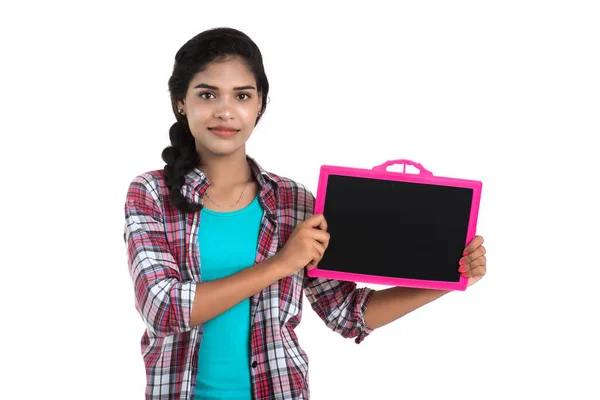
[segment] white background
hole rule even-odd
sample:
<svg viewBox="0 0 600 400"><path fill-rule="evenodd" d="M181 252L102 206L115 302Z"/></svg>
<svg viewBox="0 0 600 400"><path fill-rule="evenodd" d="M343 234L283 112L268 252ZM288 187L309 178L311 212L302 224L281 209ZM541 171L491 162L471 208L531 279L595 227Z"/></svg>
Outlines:
<svg viewBox="0 0 600 400"><path fill-rule="evenodd" d="M300 181L315 192L320 164L370 168L390 159L410 158L439 175L484 181L478 233L485 237L488 253L488 275L465 292L452 293L379 330L358 346L328 330L308 306L297 332L309 356L312 399L539 399L544 398L599 399L599 345L598 176L598 135L600 131L600 13L595 1L418 1L389 5L381 0L360 4L328 1L287 3L183 2L13 2L0 8L1 61L2 241L2 351L1 398L142 399L145 381L139 343L144 327L135 309L122 236L126 188L135 175L164 165L159 155L168 142L168 130L173 122L167 87L175 52L190 38L208 27L231 26L247 32L261 48L271 86L269 109L248 143L248 153L273 172ZM367 195L356 203L374 208Z"/></svg>

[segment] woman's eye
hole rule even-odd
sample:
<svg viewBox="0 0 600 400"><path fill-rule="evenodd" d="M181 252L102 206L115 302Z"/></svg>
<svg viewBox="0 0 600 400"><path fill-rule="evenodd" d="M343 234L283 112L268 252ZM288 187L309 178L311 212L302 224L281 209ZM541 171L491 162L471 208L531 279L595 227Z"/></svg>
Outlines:
<svg viewBox="0 0 600 400"><path fill-rule="evenodd" d="M205 93L201 93L200 96L201 98L209 100L207 99L211 98L208 96L213 96L214 98L214 95L212 93L206 92Z"/></svg>
<svg viewBox="0 0 600 400"><path fill-rule="evenodd" d="M240 99L242 100L246 100L250 98L251 97L247 94L243 93L238 95L241 97L243 96L244 97Z"/></svg>

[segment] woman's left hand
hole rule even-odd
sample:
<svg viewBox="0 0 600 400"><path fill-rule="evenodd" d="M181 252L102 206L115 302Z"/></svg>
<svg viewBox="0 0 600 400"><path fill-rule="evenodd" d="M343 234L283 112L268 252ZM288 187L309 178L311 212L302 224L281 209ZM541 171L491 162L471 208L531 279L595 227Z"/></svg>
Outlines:
<svg viewBox="0 0 600 400"><path fill-rule="evenodd" d="M486 250L483 244L483 237L476 235L465 249L463 256L459 261L459 271L463 277L468 278L467 286L470 286L479 281L486 273Z"/></svg>

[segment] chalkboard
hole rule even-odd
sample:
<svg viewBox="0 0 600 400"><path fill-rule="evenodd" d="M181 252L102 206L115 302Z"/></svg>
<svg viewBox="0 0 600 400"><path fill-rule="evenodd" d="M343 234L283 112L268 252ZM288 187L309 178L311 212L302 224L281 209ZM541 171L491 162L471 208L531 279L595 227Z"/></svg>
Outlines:
<svg viewBox="0 0 600 400"><path fill-rule="evenodd" d="M407 160L393 160L371 169L364 169L322 165L314 212L324 214L330 235L330 244L319 264L308 272L309 276L388 285L453 290L465 290L467 279L460 276L458 263L466 246L475 234L482 185L480 181L437 177L417 163ZM386 171L389 165L399 163L413 165L419 170L419 174Z"/></svg>

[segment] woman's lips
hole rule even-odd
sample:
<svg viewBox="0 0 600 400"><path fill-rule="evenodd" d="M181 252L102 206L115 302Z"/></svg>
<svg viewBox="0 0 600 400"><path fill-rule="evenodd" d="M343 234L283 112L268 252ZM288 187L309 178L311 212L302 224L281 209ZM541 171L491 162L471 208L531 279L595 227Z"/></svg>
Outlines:
<svg viewBox="0 0 600 400"><path fill-rule="evenodd" d="M211 132L218 136L223 137L231 137L235 135L239 130L234 129L230 128L214 127L216 128L208 128Z"/></svg>

